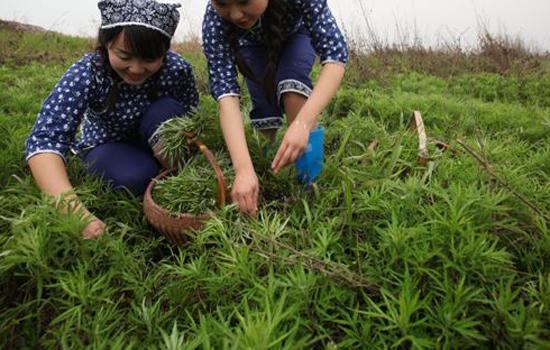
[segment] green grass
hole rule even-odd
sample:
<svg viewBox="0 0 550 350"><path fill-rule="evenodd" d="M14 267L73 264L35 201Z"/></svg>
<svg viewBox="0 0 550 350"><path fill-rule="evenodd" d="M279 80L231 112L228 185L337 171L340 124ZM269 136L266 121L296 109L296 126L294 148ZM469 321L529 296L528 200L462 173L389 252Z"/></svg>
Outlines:
<svg viewBox="0 0 550 350"><path fill-rule="evenodd" d="M269 170L269 161L260 155L264 140L247 127L249 146L260 177L263 194L260 211L256 219L238 214L232 206L215 214L186 249L174 247L147 224L139 200L120 192L112 193L85 175L78 157L71 160L68 172L82 201L108 225L106 234L95 240L81 240L82 223L75 217L61 214L37 188L23 158L23 142L31 129L40 104L71 62L36 58L53 46L58 56L70 57L72 50L85 51L89 42L58 36L17 50L17 58L1 56L0 83L0 204L0 348L211 349L349 349L409 348L420 349L546 349L550 347L550 145L550 75L547 69L522 75L462 72L446 78L410 71L391 75L384 81L348 79L322 117L325 133L325 169L313 188L303 188L295 182L293 168L274 176ZM407 130L413 109L422 111L428 136L447 142L458 152L442 152L431 145L428 166L421 169L417 163L417 138ZM224 150L213 100L201 89L201 138L216 154ZM459 138L487 158L501 179L536 206L535 212L494 179L457 143ZM196 54L190 56L202 85L206 81L203 57ZM0 40L36 41L33 36L10 37L1 31ZM374 152L367 148L374 139L380 143Z"/></svg>

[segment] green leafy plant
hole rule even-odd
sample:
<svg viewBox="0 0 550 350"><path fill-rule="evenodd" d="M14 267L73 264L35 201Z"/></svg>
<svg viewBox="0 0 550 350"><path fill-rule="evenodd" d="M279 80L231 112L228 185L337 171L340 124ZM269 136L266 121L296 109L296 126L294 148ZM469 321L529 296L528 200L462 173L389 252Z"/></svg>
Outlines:
<svg viewBox="0 0 550 350"><path fill-rule="evenodd" d="M157 200L175 212L214 212L188 246L180 249L152 230L144 218L141 200L121 191L112 191L87 174L79 157L71 157L67 167L75 191L88 208L107 223L107 233L96 240L81 240L82 223L76 213L64 214L37 188L23 158L23 145L43 100L70 63L63 58L88 49L89 40L73 40L60 35L30 36L0 31L0 108L0 210L0 348L195 349L386 349L550 349L550 188L549 105L550 57L536 54L515 60L507 71L485 69L497 64L480 60L500 54L485 43L486 53L444 52L425 50L380 50L371 55L355 55L347 68L347 77L321 118L325 131L325 166L319 179L311 188L298 185L292 165L275 175L270 169L273 155L286 129L279 130L278 142L271 146L260 133L245 125L247 142L262 191L258 216L241 215L232 205L216 210L216 176L204 156L180 136L183 130L193 130L221 163L229 186L234 176L219 125L217 102L206 95L206 72L201 70L201 104L192 116L173 119L159 131L167 157L180 165L179 172L157 184ZM430 144L427 166L418 167L418 140L408 129L412 110L421 110L428 136L448 143L452 148L445 151ZM195 66L207 66L201 53L184 52ZM250 110L250 99L244 88L241 109ZM482 161L471 156L456 140L462 140ZM536 62L524 69L521 62Z"/></svg>
<svg viewBox="0 0 550 350"><path fill-rule="evenodd" d="M173 213L187 213L200 214L215 210L218 205L217 200L217 186L218 188L217 176L208 160L201 154L199 154L181 165L176 174L159 180L155 180L154 190L152 194L154 200L162 207ZM224 174L225 179L227 183L231 183L234 177L232 168L228 167L228 155L222 151L214 155Z"/></svg>

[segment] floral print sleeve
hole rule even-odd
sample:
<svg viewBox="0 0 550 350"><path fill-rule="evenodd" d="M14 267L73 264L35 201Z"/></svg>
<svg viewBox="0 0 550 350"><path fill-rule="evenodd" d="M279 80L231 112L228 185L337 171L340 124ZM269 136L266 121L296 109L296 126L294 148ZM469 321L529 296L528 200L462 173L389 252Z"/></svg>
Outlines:
<svg viewBox="0 0 550 350"><path fill-rule="evenodd" d="M312 39L312 44L315 50L320 57L322 65L329 62L336 63L346 64L348 59L348 50L347 45L334 17L329 8L326 0L296 0L287 2L291 4L291 8L299 7L303 13L302 17L306 28L310 34Z"/></svg>
<svg viewBox="0 0 550 350"><path fill-rule="evenodd" d="M240 88L238 84L238 75L235 62L235 57L232 49L225 39L225 29L227 25L219 15L215 11L209 3L207 7L203 22L202 30L203 38L203 50L208 62L209 82L210 91L215 100L219 100L224 97L229 96L240 96Z"/></svg>
<svg viewBox="0 0 550 350"><path fill-rule="evenodd" d="M26 160L39 153L50 153L59 154L66 162L66 155L74 142L75 134L87 105L92 82L92 70L90 58L86 56L79 61L72 65L56 85L44 102L39 112L33 129L26 141Z"/></svg>

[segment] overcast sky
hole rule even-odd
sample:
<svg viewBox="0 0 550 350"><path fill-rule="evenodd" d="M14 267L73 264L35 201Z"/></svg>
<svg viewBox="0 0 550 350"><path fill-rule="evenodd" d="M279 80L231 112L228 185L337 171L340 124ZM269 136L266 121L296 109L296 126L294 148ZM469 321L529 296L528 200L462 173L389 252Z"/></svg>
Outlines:
<svg viewBox="0 0 550 350"><path fill-rule="evenodd" d="M463 43L472 43L477 35L480 21L484 23L493 33L502 33L523 38L526 42L544 50L550 50L550 0L328 0L330 6L342 27L350 34L365 33L368 21L379 36L392 41L399 37L399 28L404 28L404 32L416 31L426 44L436 43L438 39L453 40L460 38ZM97 0L0 0L0 19L18 21L37 25L53 30L73 35L95 36L99 22L99 11L97 7ZM182 0L182 19L176 35L176 40L183 40L190 34L200 35L201 19L207 0Z"/></svg>

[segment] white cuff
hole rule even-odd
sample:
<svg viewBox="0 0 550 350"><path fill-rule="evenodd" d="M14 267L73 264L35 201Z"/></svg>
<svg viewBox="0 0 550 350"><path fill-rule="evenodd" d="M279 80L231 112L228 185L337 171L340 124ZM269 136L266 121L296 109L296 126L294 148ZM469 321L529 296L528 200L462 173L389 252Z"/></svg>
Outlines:
<svg viewBox="0 0 550 350"><path fill-rule="evenodd" d="M220 95L217 99L218 103L221 99L228 97L240 97L240 94L236 93L225 93L227 94Z"/></svg>
<svg viewBox="0 0 550 350"><path fill-rule="evenodd" d="M67 161L64 155L58 151L56 150L50 150L44 149L46 150L42 150L36 151L30 154L26 157L26 161L28 162L30 158L31 158L39 154L43 154L48 153L55 154L61 157L65 164L67 164Z"/></svg>

